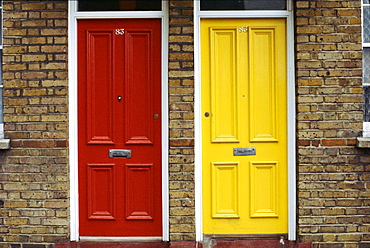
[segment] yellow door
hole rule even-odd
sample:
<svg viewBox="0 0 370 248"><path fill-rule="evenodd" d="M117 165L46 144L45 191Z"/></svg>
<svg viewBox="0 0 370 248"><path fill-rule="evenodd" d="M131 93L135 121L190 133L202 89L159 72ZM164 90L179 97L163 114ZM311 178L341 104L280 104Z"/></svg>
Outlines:
<svg viewBox="0 0 370 248"><path fill-rule="evenodd" d="M201 63L202 102L203 194L203 234L276 234L287 233L288 226L287 151L287 82L286 19L201 19Z"/></svg>

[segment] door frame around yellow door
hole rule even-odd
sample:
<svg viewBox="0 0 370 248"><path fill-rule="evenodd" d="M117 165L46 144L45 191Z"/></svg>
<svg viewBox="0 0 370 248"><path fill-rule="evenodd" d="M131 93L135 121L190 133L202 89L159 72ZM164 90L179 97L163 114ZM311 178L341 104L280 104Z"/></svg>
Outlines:
<svg viewBox="0 0 370 248"><path fill-rule="evenodd" d="M200 11L200 1L194 0L194 46L195 84L194 101L195 111L195 156L195 204L196 241L203 241L203 233L202 226L203 222L202 213L202 137L201 108L200 51L200 20L203 18L286 18L287 22L287 65L288 85L287 89L288 103L288 210L288 240L296 240L296 147L295 136L296 138L295 95L294 52L294 33L293 0L287 0L287 10L267 11Z"/></svg>
<svg viewBox="0 0 370 248"><path fill-rule="evenodd" d="M76 106L77 106L77 20L82 19L113 19L158 18L162 20L162 114L162 212L162 237L85 237L89 241L156 241L160 240L165 241L169 241L169 220L168 159L168 142L163 142L168 140L168 67L167 63L168 59L168 1L162 0L162 11L113 11L107 12L103 11L87 12L89 11L77 12L77 1L68 1L69 5L68 50L68 62L69 108L69 158L70 174L69 178L70 182L70 241L77 241L82 240L79 234L79 214L78 191L78 138L77 120L78 114Z"/></svg>

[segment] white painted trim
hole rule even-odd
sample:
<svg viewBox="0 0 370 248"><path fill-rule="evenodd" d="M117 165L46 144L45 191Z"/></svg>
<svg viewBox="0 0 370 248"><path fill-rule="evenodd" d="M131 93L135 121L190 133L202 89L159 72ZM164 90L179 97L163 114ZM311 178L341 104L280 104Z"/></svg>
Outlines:
<svg viewBox="0 0 370 248"><path fill-rule="evenodd" d="M80 239L80 241L91 242L158 242L162 241L162 237L111 237L85 236L81 236Z"/></svg>
<svg viewBox="0 0 370 248"><path fill-rule="evenodd" d="M69 63L68 67L69 87L69 154L70 176L70 226L71 234L70 241L76 241L85 239L90 237L79 237L79 220L78 187L78 129L77 116L78 118L77 101L77 19L113 19L136 18L160 18L162 21L162 111L162 202L162 226L163 237L148 237L153 240L157 240L169 241L169 202L168 171L168 136L168 77L168 1L162 1L162 11L140 11L136 12L132 11L122 12L77 12L77 1L69 1L69 17L68 40L69 48L68 59ZM121 240L130 241L144 241L146 237L122 237ZM103 238L107 240L111 239L107 237Z"/></svg>
<svg viewBox="0 0 370 248"><path fill-rule="evenodd" d="M288 81L288 240L296 240L296 216L297 208L296 202L297 198L296 193L296 122L295 79L295 62L294 29L293 1L294 0L288 0L288 7L289 15L287 18L287 43Z"/></svg>
<svg viewBox="0 0 370 248"><path fill-rule="evenodd" d="M363 122L363 136L361 137L364 137L369 138L370 136L370 122Z"/></svg>
<svg viewBox="0 0 370 248"><path fill-rule="evenodd" d="M281 17L288 17L289 15L289 11L254 11L246 10L244 11L195 11L195 15L196 13L199 18L265 18L272 17L276 18Z"/></svg>
<svg viewBox="0 0 370 248"><path fill-rule="evenodd" d="M77 12L75 13L75 17L79 19L112 19L133 18L161 18L164 16L161 11L131 11L119 12L113 11L109 12L109 15L107 15L107 12L89 12L85 11L87 12Z"/></svg>
<svg viewBox="0 0 370 248"><path fill-rule="evenodd" d="M202 114L201 107L201 101L200 60L200 19L199 17L200 1L194 1L194 68L194 126L195 144L194 148L195 152L195 159L194 157L195 164L194 168L195 192L195 223L196 241L203 241L203 237L202 226L203 226L202 195L203 190L202 187L202 128L201 118Z"/></svg>
<svg viewBox="0 0 370 248"><path fill-rule="evenodd" d="M195 87L194 117L195 127L195 200L196 204L195 207L196 241L203 241L202 198L202 153L201 106L201 92L200 69L200 32L199 27L201 18L238 18L287 18L287 39L288 87L287 91L288 103L288 189L288 240L296 240L296 145L295 140L296 136L295 125L296 121L295 112L295 89L294 58L294 29L293 0L288 0L288 10L284 11L200 11L200 6L199 1L194 1L194 63Z"/></svg>
<svg viewBox="0 0 370 248"><path fill-rule="evenodd" d="M4 139L4 124L0 122L0 139ZM0 90L3 90L1 88L3 87L0 87Z"/></svg>
<svg viewBox="0 0 370 248"><path fill-rule="evenodd" d="M364 44L363 33L363 23L364 19L363 14L364 5L362 0L361 1L361 39L362 37L361 41L363 45Z"/></svg>
<svg viewBox="0 0 370 248"><path fill-rule="evenodd" d="M68 1L69 5L69 17L68 40L68 66L69 94L68 92L69 100L69 155L70 177L70 230L71 232L70 241L78 241L79 237L79 216L78 193L78 148L77 113L77 64L77 45L76 41L77 35L77 21L74 15L77 4L77 1Z"/></svg>
<svg viewBox="0 0 370 248"><path fill-rule="evenodd" d="M0 150L3 150L10 149L10 139L4 139L4 124L0 122ZM0 87L0 90L2 90L1 88L3 87ZM1 103L0 105L1 107Z"/></svg>
<svg viewBox="0 0 370 248"><path fill-rule="evenodd" d="M168 28L169 26L168 22L169 10L168 1L162 1L162 8L163 12L162 21L162 217L163 241L169 241L169 188L168 165L169 150L168 147L169 133L168 96L168 40L169 32Z"/></svg>

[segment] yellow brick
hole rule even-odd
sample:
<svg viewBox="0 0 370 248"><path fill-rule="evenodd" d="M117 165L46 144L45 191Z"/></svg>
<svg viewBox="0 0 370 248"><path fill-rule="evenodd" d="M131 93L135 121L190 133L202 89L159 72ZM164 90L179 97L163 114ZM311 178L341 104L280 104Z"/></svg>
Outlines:
<svg viewBox="0 0 370 248"><path fill-rule="evenodd" d="M46 89L24 89L23 94L25 96L39 96L46 95Z"/></svg>
<svg viewBox="0 0 370 248"><path fill-rule="evenodd" d="M41 10L46 9L46 4L44 3L22 3L21 7L23 11L24 10Z"/></svg>
<svg viewBox="0 0 370 248"><path fill-rule="evenodd" d="M44 28L46 29L41 29L41 35L46 36L51 36L55 35L59 36L63 35L67 35L67 29L65 28Z"/></svg>
<svg viewBox="0 0 370 248"><path fill-rule="evenodd" d="M25 54L27 55L22 55L21 57L23 62L28 62L45 61L46 59L46 55L40 54L35 55L31 54Z"/></svg>
<svg viewBox="0 0 370 248"><path fill-rule="evenodd" d="M41 14L41 18L45 18L49 19L54 18L67 18L68 16L66 11L61 12L55 11L50 11L46 12L42 12Z"/></svg>
<svg viewBox="0 0 370 248"><path fill-rule="evenodd" d="M28 219L26 218L5 218L5 220L4 221L6 225L26 225L28 223Z"/></svg>
<svg viewBox="0 0 370 248"><path fill-rule="evenodd" d="M44 20L36 20L32 19L34 20L22 21L21 23L22 27L33 27L44 26L46 25L46 21Z"/></svg>

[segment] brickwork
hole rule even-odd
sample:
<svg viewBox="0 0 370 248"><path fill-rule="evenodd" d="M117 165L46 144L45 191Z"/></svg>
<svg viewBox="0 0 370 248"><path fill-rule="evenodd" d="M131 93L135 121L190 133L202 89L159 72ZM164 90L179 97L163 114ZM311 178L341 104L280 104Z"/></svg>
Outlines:
<svg viewBox="0 0 370 248"><path fill-rule="evenodd" d="M67 77L67 33L68 3L64 1L3 1L4 19L3 73L4 95L4 109L5 137L11 139L11 149L7 151L0 151L1 164L0 183L0 247L4 248L15 247L36 247L40 248L57 241L67 240L69 236L69 179L67 159L68 151ZM20 246L21 242L28 245Z"/></svg>
<svg viewBox="0 0 370 248"><path fill-rule="evenodd" d="M298 196L298 231L300 240L306 242L313 242L313 247L327 248L332 247L370 247L370 225L368 217L369 211L369 194L368 189L370 177L369 157L366 151L355 148L356 138L361 136L363 115L362 108L363 102L361 76L361 0L355 0L351 1L313 0L307 1L296 1L296 48L297 106Z"/></svg>
<svg viewBox="0 0 370 248"><path fill-rule="evenodd" d="M193 1L185 0L174 1L170 0L169 35L169 112L170 143L169 172L170 204L170 240L195 240L194 177L194 123L193 119L194 87L194 76L193 59L194 55L193 34Z"/></svg>

